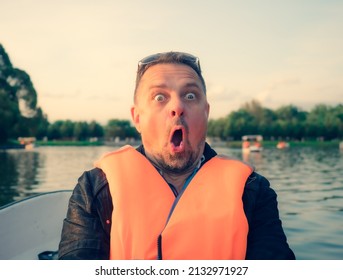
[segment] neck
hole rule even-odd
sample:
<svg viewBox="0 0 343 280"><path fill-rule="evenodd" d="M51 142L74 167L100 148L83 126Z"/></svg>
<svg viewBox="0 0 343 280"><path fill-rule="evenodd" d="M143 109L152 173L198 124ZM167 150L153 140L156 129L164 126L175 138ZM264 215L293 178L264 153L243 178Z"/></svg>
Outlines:
<svg viewBox="0 0 343 280"><path fill-rule="evenodd" d="M194 162L192 166L191 166L185 170L177 172L166 169L159 165L158 162L148 156L147 157L150 161L159 171L161 175L167 182L171 184L176 188L178 192L180 192L186 181L189 176L193 173L195 169L200 167L201 161L202 156L196 161Z"/></svg>
<svg viewBox="0 0 343 280"><path fill-rule="evenodd" d="M180 192L185 183L187 178L191 175L194 170L194 169L182 174L177 174L163 173L162 175L167 182L171 184L176 188L178 192Z"/></svg>

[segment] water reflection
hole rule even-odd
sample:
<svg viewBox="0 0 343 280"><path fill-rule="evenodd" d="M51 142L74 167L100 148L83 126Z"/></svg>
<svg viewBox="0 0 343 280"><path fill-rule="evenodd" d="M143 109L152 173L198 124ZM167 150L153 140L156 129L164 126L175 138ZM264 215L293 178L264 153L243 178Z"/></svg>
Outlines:
<svg viewBox="0 0 343 280"><path fill-rule="evenodd" d="M33 151L17 150L5 151L7 152L1 151L0 155L0 205L10 202L14 200L14 198L19 199L25 197L27 193L29 195L34 194L34 189L38 182L36 178L39 164L44 164L44 160L41 157L40 153Z"/></svg>
<svg viewBox="0 0 343 280"><path fill-rule="evenodd" d="M239 149L216 148L217 152L248 162L255 167L256 171L265 176L277 192L280 214L289 242L298 259L343 259L343 179L342 175L343 165L343 153L336 149L325 149L297 148L293 147L285 150L271 149L265 149L261 152L245 154ZM114 149L111 147L40 147L31 151L20 150L6 151L0 151L0 206L12 201L17 200L35 193L64 189L72 189L83 171L92 168L93 162L106 152Z"/></svg>
<svg viewBox="0 0 343 280"><path fill-rule="evenodd" d="M238 150L228 150L232 157L241 159L253 165L258 172L266 177L277 192L280 214L289 242L294 250L298 259L343 259L343 179L342 175L343 165L343 153L336 149L291 148L286 150L266 149L259 153L243 153Z"/></svg>
<svg viewBox="0 0 343 280"><path fill-rule="evenodd" d="M114 149L111 147L39 147L34 150L24 150L24 149L0 151L0 207L8 203L22 199L33 194L56 190L71 189L76 185L79 176L86 170L92 168L94 161L104 153Z"/></svg>
<svg viewBox="0 0 343 280"><path fill-rule="evenodd" d="M262 164L262 152L248 152L242 151L242 160L245 162L249 163L255 167L255 169Z"/></svg>

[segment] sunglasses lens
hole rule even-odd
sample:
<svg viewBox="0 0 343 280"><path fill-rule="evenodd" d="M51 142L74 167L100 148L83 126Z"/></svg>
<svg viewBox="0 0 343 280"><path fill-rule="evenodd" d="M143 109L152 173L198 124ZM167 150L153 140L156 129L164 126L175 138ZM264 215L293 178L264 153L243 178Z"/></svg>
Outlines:
<svg viewBox="0 0 343 280"><path fill-rule="evenodd" d="M158 60L158 58L162 55L159 53L155 54L154 54L146 57L139 61L139 66L141 66L149 64L157 60Z"/></svg>
<svg viewBox="0 0 343 280"><path fill-rule="evenodd" d="M185 61L191 63L196 66L198 70L200 70L199 59L193 55L187 53L179 52L175 52L175 54L179 55L181 61ZM139 61L138 65L139 67L144 66L145 66L158 60L164 53L158 53L146 57Z"/></svg>

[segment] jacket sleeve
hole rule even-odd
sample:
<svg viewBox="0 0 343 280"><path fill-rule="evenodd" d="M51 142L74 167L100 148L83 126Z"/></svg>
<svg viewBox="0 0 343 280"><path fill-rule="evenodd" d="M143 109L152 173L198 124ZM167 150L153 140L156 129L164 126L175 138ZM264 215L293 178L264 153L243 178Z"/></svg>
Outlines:
<svg viewBox="0 0 343 280"><path fill-rule="evenodd" d="M107 203L109 194L106 193L107 182L102 172L98 169L86 172L80 177L69 201L68 209L66 217L63 222L63 226L59 246L59 259L64 260L68 260L75 259L82 260L109 259L109 241L110 223L105 221L110 221L111 214L113 206Z"/></svg>
<svg viewBox="0 0 343 280"><path fill-rule="evenodd" d="M295 255L288 245L286 235L285 235L279 215L277 197L275 191L271 188L268 180L262 176L254 172L248 179L243 197L244 208L249 224L249 228L247 248L246 259L255 260L290 260L295 259Z"/></svg>

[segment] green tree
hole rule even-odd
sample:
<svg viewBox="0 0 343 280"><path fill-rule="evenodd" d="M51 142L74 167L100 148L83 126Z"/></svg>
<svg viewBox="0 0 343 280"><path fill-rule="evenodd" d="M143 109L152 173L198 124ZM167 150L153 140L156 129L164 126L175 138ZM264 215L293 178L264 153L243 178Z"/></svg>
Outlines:
<svg viewBox="0 0 343 280"><path fill-rule="evenodd" d="M60 132L61 138L67 139L71 139L74 138L74 133L75 123L70 120L65 120L64 122L63 120L59 128Z"/></svg>
<svg viewBox="0 0 343 280"><path fill-rule="evenodd" d="M257 127L257 123L253 115L246 110L244 109L240 109L237 111L231 112L228 117L226 125L224 129L224 132L227 137L231 137L237 140L240 139L243 135L252 134L259 134L258 128Z"/></svg>
<svg viewBox="0 0 343 280"><path fill-rule="evenodd" d="M216 120L212 119L210 119L208 123L208 130L207 135L211 137L220 138L221 140L225 140L227 137L227 135L225 133L225 128L227 120L227 118L220 118Z"/></svg>
<svg viewBox="0 0 343 280"><path fill-rule="evenodd" d="M4 88L6 85L3 88L1 85L2 81L0 77L0 143L4 143L9 137L11 133L11 131L13 127L18 121L20 114L18 104L14 99L9 96L8 91Z"/></svg>
<svg viewBox="0 0 343 280"><path fill-rule="evenodd" d="M342 132L343 128L343 105L339 105L335 107L331 107L327 105L321 104L317 104L309 113L306 122L306 131L308 136L312 138L323 138L327 140L331 140L337 138L342 138L343 134Z"/></svg>
<svg viewBox="0 0 343 280"><path fill-rule="evenodd" d="M278 130L277 136L284 138L301 139L304 134L304 129L307 113L292 105L288 105L286 106L282 106L275 111L277 117L276 126Z"/></svg>
<svg viewBox="0 0 343 280"><path fill-rule="evenodd" d="M253 99L252 101L248 102L247 102L240 108L242 109L251 115L254 119L256 123L260 123L263 121L264 115L264 109L259 101Z"/></svg>
<svg viewBox="0 0 343 280"><path fill-rule="evenodd" d="M37 94L32 83L29 75L24 71L13 67L8 55L2 45L0 43L0 142L5 142L9 137L22 136L37 136L33 134L38 132L38 127L43 128L47 120L45 116L37 105Z"/></svg>
<svg viewBox="0 0 343 280"><path fill-rule="evenodd" d="M275 122L277 118L275 112L272 110L267 108L263 108L262 114L261 118L258 123L258 128L259 134L263 135L264 138L270 138L275 136Z"/></svg>
<svg viewBox="0 0 343 280"><path fill-rule="evenodd" d="M45 137L47 137L48 132L49 122L47 117L48 116L44 114L41 108L37 108L37 113L35 117L36 123L35 128L35 132L31 132L38 138L36 139L42 139Z"/></svg>
<svg viewBox="0 0 343 280"><path fill-rule="evenodd" d="M105 136L110 139L114 139L118 137L119 137L119 139L123 140L127 138L135 138L137 139L139 137L137 132L135 128L131 125L130 121L126 120L112 119L113 120L109 120L105 128Z"/></svg>
<svg viewBox="0 0 343 280"><path fill-rule="evenodd" d="M76 122L74 126L74 137L78 140L87 140L85 139L89 138L89 130L88 123L84 121L79 121L81 122Z"/></svg>
<svg viewBox="0 0 343 280"><path fill-rule="evenodd" d="M104 130L102 126L98 123L96 121L92 121L89 125L89 135L92 137L96 137L100 138L104 136Z"/></svg>
<svg viewBox="0 0 343 280"><path fill-rule="evenodd" d="M51 140L59 140L63 137L61 133L61 126L63 125L63 121L61 120L59 120L49 125L48 130L48 138Z"/></svg>

